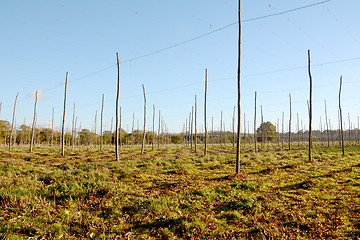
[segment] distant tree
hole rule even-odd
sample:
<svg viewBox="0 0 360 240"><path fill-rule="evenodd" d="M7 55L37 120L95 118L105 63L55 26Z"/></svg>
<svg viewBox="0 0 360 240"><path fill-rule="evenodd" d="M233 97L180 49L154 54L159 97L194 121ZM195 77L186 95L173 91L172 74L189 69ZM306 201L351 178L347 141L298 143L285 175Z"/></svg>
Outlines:
<svg viewBox="0 0 360 240"><path fill-rule="evenodd" d="M179 144L181 140L181 137L178 135L175 135L171 136L171 143L175 144Z"/></svg>
<svg viewBox="0 0 360 240"><path fill-rule="evenodd" d="M266 137L265 141L269 141L271 142L275 141L279 138L279 134L280 133L276 132L276 128L271 122L267 121L267 122L262 123L258 128L256 132L257 134L257 141L260 142L262 141L262 136L266 136L265 139ZM262 131L263 129L265 134L262 134Z"/></svg>

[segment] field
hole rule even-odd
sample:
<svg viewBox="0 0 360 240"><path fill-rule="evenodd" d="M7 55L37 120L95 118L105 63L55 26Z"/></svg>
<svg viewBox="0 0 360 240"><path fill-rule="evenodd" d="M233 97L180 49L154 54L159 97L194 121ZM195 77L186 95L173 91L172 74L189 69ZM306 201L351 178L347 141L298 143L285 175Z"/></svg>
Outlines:
<svg viewBox="0 0 360 240"><path fill-rule="evenodd" d="M0 153L0 239L27 239L31 238L48 239L211 239L360 239L360 150L358 146L348 147L346 155L342 157L340 148L318 148L313 150L314 162L308 162L307 151L303 149L286 151L281 151L274 146L263 152L254 153L249 149L242 152L240 174L235 176L235 157L232 146L211 146L207 156L203 156L201 147L197 152L182 146L174 146L152 151L149 147L142 156L138 147L123 148L120 154L120 162L114 161L114 148L105 148L102 152L95 148L78 148L73 151L69 148L65 157L60 157L59 148L35 148L33 153L28 153L26 148L16 148L11 152L2 147Z"/></svg>

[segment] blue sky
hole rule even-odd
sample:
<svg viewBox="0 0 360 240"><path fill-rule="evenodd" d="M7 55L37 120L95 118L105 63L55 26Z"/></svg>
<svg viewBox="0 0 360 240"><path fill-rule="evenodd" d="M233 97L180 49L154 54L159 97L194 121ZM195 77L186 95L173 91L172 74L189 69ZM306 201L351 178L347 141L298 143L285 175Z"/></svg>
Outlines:
<svg viewBox="0 0 360 240"><path fill-rule="evenodd" d="M125 130L131 130L133 112L135 116L135 128L143 128L143 100L141 84L146 85L148 130L152 124L152 106L155 105L157 119L159 109L170 132L182 131L185 120L189 115L196 93L198 101L198 129L203 128L204 78L205 68L208 68L208 129L212 128L210 119L214 118L214 130L219 129L220 115L223 110L226 129L230 128L233 109L237 100L236 81L238 28L234 25L185 44L143 57L139 57L210 32L237 21L237 1L223 0L199 1L151 0L121 1L117 0L79 1L52 0L46 1L0 0L0 42L1 96L2 108L0 119L11 120L13 104L17 91L20 95L16 111L17 127L25 121L29 125L33 115L34 100L30 94L38 89L42 91L38 106L38 126L46 127L51 119L52 108L55 107L55 127L59 130L62 114L65 74L69 72L66 126L71 127L73 105L75 101L78 121L82 128L94 129L95 112L98 111L98 130L100 121L101 97L105 94L104 118L106 129L110 129L111 119L115 114L116 83L117 79L116 52L119 52L121 64L121 84L120 103L123 115L122 125ZM276 123L284 111L286 124L289 118L289 93L292 97L293 129L296 129L296 113L307 129L308 120L307 103L309 96L309 81L307 69L307 49L311 50L313 85L314 129L320 129L320 116L324 125L324 101L327 100L328 114L334 129L338 127L337 118L339 78L343 74L342 105L346 129L349 113L353 127L357 127L357 118L360 114L359 107L360 21L359 16L360 2L356 0L332 0L323 4L271 17L250 21L244 21L242 27L242 111L253 130L254 92L258 93L258 124L260 120L260 105L263 109L264 120ZM278 0L242 1L242 20L278 13L320 2L315 0L292 1Z"/></svg>

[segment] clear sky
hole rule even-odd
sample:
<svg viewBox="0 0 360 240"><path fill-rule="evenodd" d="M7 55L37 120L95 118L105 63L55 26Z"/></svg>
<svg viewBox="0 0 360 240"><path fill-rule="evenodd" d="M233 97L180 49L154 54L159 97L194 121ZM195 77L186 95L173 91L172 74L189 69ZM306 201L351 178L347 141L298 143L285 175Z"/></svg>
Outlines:
<svg viewBox="0 0 360 240"><path fill-rule="evenodd" d="M2 108L0 119L11 120L14 101L17 91L19 96L16 112L17 127L25 121L29 126L33 115L34 91L41 90L41 97L38 103L38 126L46 127L51 120L52 108L55 107L55 127L59 129L62 115L65 75L69 71L66 126L71 127L73 105L75 101L78 121L82 128L94 129L95 112L98 111L98 130L100 125L101 96L105 94L104 118L106 129L110 129L111 119L115 114L116 85L117 81L116 52L120 53L121 83L120 104L122 108L122 125L125 130L131 130L133 112L135 116L135 128L143 128L143 108L142 83L146 89L148 130L152 124L152 109L155 104L157 120L159 109L170 132L180 132L191 110L196 93L198 101L198 128L203 129L204 82L205 68L208 68L208 130L212 128L211 119L214 118L214 130L218 129L222 110L226 129L230 128L233 110L237 100L236 88L238 25L233 25L203 37L163 51L155 52L237 22L237 1L225 0L134 0L130 1L110 0L78 1L52 0L0 0L0 44L1 96ZM342 105L346 129L348 126L348 113L354 128L358 123L359 110L360 68L360 0L332 0L325 3L275 16L251 20L257 17L265 16L317 3L322 0L289 1L285 0L242 0L242 9L242 112L246 114L246 120L253 130L254 102L254 91L258 93L258 124L260 120L260 105L263 109L264 121L276 122L284 111L286 124L289 118L289 93L292 97L293 129L296 129L296 113L304 125L308 125L307 101L309 97L309 79L307 69L307 49L311 50L313 85L314 129L320 129L320 116L325 126L324 101L327 100L328 114L333 128L337 128L339 77L343 75Z"/></svg>

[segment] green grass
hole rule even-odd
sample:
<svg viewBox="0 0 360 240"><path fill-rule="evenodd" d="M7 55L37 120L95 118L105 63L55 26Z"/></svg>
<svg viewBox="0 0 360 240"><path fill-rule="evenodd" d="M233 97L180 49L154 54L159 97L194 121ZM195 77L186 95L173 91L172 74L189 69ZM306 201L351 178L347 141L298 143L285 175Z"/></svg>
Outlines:
<svg viewBox="0 0 360 240"><path fill-rule="evenodd" d="M360 239L360 149L356 147L347 147L347 155L343 157L339 148L320 148L313 151L314 162L308 162L306 150L277 151L275 146L271 151L254 153L249 149L242 153L240 175L234 175L235 157L231 147L218 147L210 147L208 156L202 156L202 148L196 153L189 149L178 147L164 148L153 151L149 149L141 156L139 148L124 148L121 152L119 162L115 161L113 148L106 148L103 152L92 148L78 148L73 152L69 148L65 158L60 156L58 149L36 148L34 153L26 153L27 149L16 149L10 153L4 148L0 152L0 239L23 239L34 238L55 239L76 239L80 238L99 239L246 239Z"/></svg>

